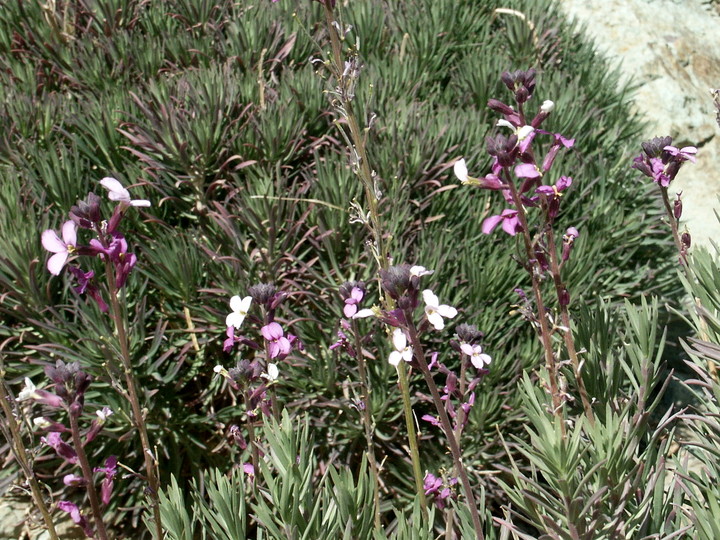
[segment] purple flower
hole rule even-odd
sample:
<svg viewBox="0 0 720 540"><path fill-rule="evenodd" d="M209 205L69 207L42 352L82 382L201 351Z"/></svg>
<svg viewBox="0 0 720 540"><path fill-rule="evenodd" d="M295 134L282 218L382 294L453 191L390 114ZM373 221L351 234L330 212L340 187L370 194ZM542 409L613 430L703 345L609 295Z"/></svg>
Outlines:
<svg viewBox="0 0 720 540"><path fill-rule="evenodd" d="M83 486L87 483L85 479L81 476L74 474L68 474L63 477L63 482L66 486L73 487L78 487Z"/></svg>
<svg viewBox="0 0 720 540"><path fill-rule="evenodd" d="M45 437L41 437L41 441L55 450L58 455L67 461L72 464L76 464L78 459L75 451L71 446L64 442L62 440L60 433L52 432Z"/></svg>
<svg viewBox="0 0 720 540"><path fill-rule="evenodd" d="M350 296L344 300L345 306L344 304L343 312L346 317L351 318L359 311L357 306L362 300L364 296L364 292L358 287L353 287L351 291Z"/></svg>
<svg viewBox="0 0 720 540"><path fill-rule="evenodd" d="M59 509L69 513L73 522L82 528L88 538L94 538L94 532L85 517L81 513L77 505L68 501L60 501L56 504Z"/></svg>
<svg viewBox="0 0 720 540"><path fill-rule="evenodd" d="M681 162L688 161L695 163L696 159L695 155L698 151L696 147L690 146L679 149L673 146L669 145L662 149Z"/></svg>
<svg viewBox="0 0 720 540"><path fill-rule="evenodd" d="M437 477L430 473L427 473L424 480L425 495L435 495L435 503L438 508L442 510L446 505L446 499L455 497L452 487L458 483L458 478L451 478L446 483L443 478Z"/></svg>
<svg viewBox="0 0 720 540"><path fill-rule="evenodd" d="M113 488L114 486L114 479L117 473L117 468L118 460L116 456L111 456L106 459L104 467L96 467L93 472L100 472L106 474L101 485L101 501L106 505L110 503Z"/></svg>
<svg viewBox="0 0 720 540"><path fill-rule="evenodd" d="M569 177L563 176L558 179L555 185L550 186L546 185L539 186L535 191L535 192L545 196L548 204L547 210L549 218L554 218L558 215L560 202L559 203L563 191L569 187L572 183L572 179Z"/></svg>
<svg viewBox="0 0 720 540"><path fill-rule="evenodd" d="M269 352L270 358L283 357L290 353L291 347L291 343L288 338L284 337L284 332L281 326L277 322L272 322L260 329L263 336L269 344Z"/></svg>
<svg viewBox="0 0 720 540"><path fill-rule="evenodd" d="M54 275L59 275L68 258L76 249L77 237L77 225L71 220L64 222L62 229L62 241L55 231L50 229L43 232L41 238L43 247L50 252L54 253L47 262L47 267L50 273Z"/></svg>
<svg viewBox="0 0 720 540"><path fill-rule="evenodd" d="M574 244L574 240L579 236L578 230L574 227L569 227L563 237L562 261L564 262L569 259L570 253Z"/></svg>
<svg viewBox="0 0 720 540"><path fill-rule="evenodd" d="M103 312L108 312L108 306L104 301L98 287L93 283L94 271L84 272L79 268L74 266L69 266L68 269L76 278L78 286L74 288L75 292L81 295L85 293L96 301L100 310Z"/></svg>
<svg viewBox="0 0 720 540"><path fill-rule="evenodd" d="M522 230L518 216L518 211L513 209L505 209L500 215L496 215L485 219L482 225L481 229L484 234L489 234L494 230L496 226L502 222L502 227L505 232L513 236L519 231Z"/></svg>

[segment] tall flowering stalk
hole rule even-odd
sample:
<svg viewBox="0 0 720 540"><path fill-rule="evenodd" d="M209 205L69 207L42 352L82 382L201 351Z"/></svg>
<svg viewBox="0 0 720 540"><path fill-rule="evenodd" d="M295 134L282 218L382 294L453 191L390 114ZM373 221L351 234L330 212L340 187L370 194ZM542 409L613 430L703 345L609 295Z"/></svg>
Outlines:
<svg viewBox="0 0 720 540"><path fill-rule="evenodd" d="M417 326L413 315L419 305L421 277L434 273L421 266L397 265L381 271L382 284L385 291L395 302L397 307L393 310L384 312L381 317L384 322L393 328L393 350L388 359L391 364L396 366L408 364L419 369L429 389L433 403L438 414L436 424L444 431L453 459L454 467L464 491L477 539L484 539L483 529L477 504L462 457L458 436L448 414L445 401L441 395L435 382L420 338L420 330L432 326L437 332L445 328L445 319L453 319L457 314L457 310L449 305L441 304L435 294L429 288L422 291L425 319ZM427 478L423 478L423 491L427 490L426 482Z"/></svg>
<svg viewBox="0 0 720 540"><path fill-rule="evenodd" d="M359 53L355 48L349 49L347 60L343 56L344 31L334 15L335 0L317 0L323 5L327 31L330 39L331 53L325 64L331 75L335 85L329 92L331 103L337 115L336 124L351 154L352 166L364 189L367 212L359 203L353 202L352 207L354 214L353 219L365 225L372 239L371 249L379 270L385 270L389 267L390 253L388 242L385 236L379 210L379 202L380 192L375 171L371 167L368 155L365 132L369 127L363 129L356 115L354 105L356 85L362 69ZM426 509L422 474L409 391L408 380L406 370L402 366L397 372L400 386L413 471L417 494L421 502L421 508ZM394 306L392 298L386 294L382 301L384 309L392 310Z"/></svg>
<svg viewBox="0 0 720 540"><path fill-rule="evenodd" d="M50 229L42 233L42 245L53 254L48 260L47 268L54 275L59 275L66 264L77 280L76 293L86 294L94 300L101 311L108 313L113 322L120 351L120 367L123 373L125 385L121 392L131 405L133 423L140 436L153 516L156 538L162 538L162 527L159 506L159 493L160 485L156 458L149 439L144 415L138 394L129 346L128 323L122 309L120 297L127 280L137 261L137 256L128 250L128 244L120 229L121 221L130 207L150 207L150 201L132 199L128 190L117 179L106 177L99 182L108 192L108 199L117 203L110 218L105 220L101 212L101 198L91 192L85 200L72 207L69 215L71 219L62 225L62 238ZM94 270L85 271L73 262L78 255L100 259L104 267L105 286L103 291L96 281ZM87 245L78 245L77 228L91 231L94 235Z"/></svg>
<svg viewBox="0 0 720 540"><path fill-rule="evenodd" d="M244 438L236 425L229 429L234 442L243 450L250 446L251 462L244 465L247 472L254 476L259 469L260 449L256 434L256 426L263 416L279 418L280 413L275 390L280 372L278 364L288 356L293 349L302 349L302 344L298 338L290 333L286 334L283 328L275 319L275 313L286 297L285 293L277 290L272 283L260 283L250 287L246 297L233 296L230 301L231 313L226 316L226 337L222 349L227 353L233 352L236 347L244 345L256 355L252 359L240 358L234 367L227 369L218 363L213 370L226 379L232 391L241 398L245 407L245 426L249 441ZM261 343L238 332L245 324L246 318L260 327ZM260 306L261 318L251 314L252 305Z"/></svg>
<svg viewBox="0 0 720 540"><path fill-rule="evenodd" d="M552 338L556 333L561 333L573 370L585 414L590 423L594 424L594 413L582 378L581 365L574 342L569 307L571 300L561 272L571 253L573 243L580 233L572 226L566 230L560 246L555 231L556 218L560 215L561 202L564 193L572 184L572 178L561 176L553 183L549 181L551 169L559 152L573 147L575 141L560 134L549 133L539 128L555 107L552 101L544 101L530 121L526 113L526 104L532 97L535 87L535 70L504 72L501 79L513 95L515 106L510 106L496 99L489 100L488 107L504 117L497 122L498 127L510 130L508 136L501 134L486 139L487 150L492 159L492 171L483 178L470 177L465 160L457 160L453 170L461 183L485 189L500 191L509 207L497 215L487 218L480 228L488 235L499 225L510 236L520 235L525 257L523 264L530 275L536 314L532 320L537 326L543 347L554 414L564 430L564 404L568 396L560 381L559 370L562 363L555 353ZM542 284L546 277L550 278L554 288L560 316L560 325L553 321L543 295ZM534 154L533 143L537 136L552 136L552 143L547 153L540 159Z"/></svg>

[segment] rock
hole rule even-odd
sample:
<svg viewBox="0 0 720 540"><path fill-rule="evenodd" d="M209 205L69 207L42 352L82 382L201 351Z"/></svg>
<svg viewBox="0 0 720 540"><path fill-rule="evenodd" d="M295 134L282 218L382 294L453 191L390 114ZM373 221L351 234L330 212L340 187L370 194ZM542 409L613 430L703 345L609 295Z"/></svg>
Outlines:
<svg viewBox="0 0 720 540"><path fill-rule="evenodd" d="M672 135L675 146L695 145L699 148L697 163L685 165L671 187L672 191L683 191L683 225L692 235L693 245L710 246L710 239L720 241L720 225L714 211L720 211L720 129L716 121L716 113L710 89L720 88L720 40L720 3L699 0L558 0L558 4L567 15L585 26L583 32L597 42L599 51L620 67L625 81L631 80L639 86L635 94L634 105L650 124L644 138L660 135Z"/></svg>

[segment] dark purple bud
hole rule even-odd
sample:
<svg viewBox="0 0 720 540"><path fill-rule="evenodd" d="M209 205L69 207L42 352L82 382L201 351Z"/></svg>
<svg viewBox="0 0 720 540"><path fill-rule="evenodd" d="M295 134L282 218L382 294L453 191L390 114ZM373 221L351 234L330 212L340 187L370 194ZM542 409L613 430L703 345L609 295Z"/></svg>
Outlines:
<svg viewBox="0 0 720 540"><path fill-rule="evenodd" d="M273 283L261 283L251 286L248 290L248 294L252 297L253 301L262 306L269 309L271 301L272 301L277 291Z"/></svg>
<svg viewBox="0 0 720 540"><path fill-rule="evenodd" d="M94 229L102 220L100 209L101 198L91 192L88 195L85 201L79 200L76 205L72 207L69 213L69 217L78 227L88 229Z"/></svg>
<svg viewBox="0 0 720 540"><path fill-rule="evenodd" d="M558 292L558 299L561 306L566 306L570 304L570 297L569 293L565 287L564 287L559 291Z"/></svg>
<svg viewBox="0 0 720 540"><path fill-rule="evenodd" d="M381 270L380 274L384 290L396 301L408 291L411 287L411 279L410 266L406 264L389 267L387 270Z"/></svg>
<svg viewBox="0 0 720 540"><path fill-rule="evenodd" d="M113 214L107 225L106 232L108 234L115 234L124 215L124 210L126 209L126 205L120 204L114 208Z"/></svg>
<svg viewBox="0 0 720 540"><path fill-rule="evenodd" d="M255 361L250 361L246 359L238 360L236 367L229 369L228 372L230 379L240 387L245 387L247 384L256 380L261 376L262 369L259 363Z"/></svg>
<svg viewBox="0 0 720 540"><path fill-rule="evenodd" d="M125 284L130 273L134 267L137 261L137 256L133 253L123 253L118 256L116 264L116 288L121 289Z"/></svg>
<svg viewBox="0 0 720 540"><path fill-rule="evenodd" d="M493 138L491 137L486 137L486 147L489 154L497 159L498 163L501 167L510 167L515 163L518 152L517 143L518 141L517 136L513 135L508 138L501 134L499 134Z"/></svg>
<svg viewBox="0 0 720 540"><path fill-rule="evenodd" d="M463 323L463 324L456 326L455 330L459 340L466 343L471 344L476 344L480 342L484 337L484 333L478 330L476 326Z"/></svg>
<svg viewBox="0 0 720 540"><path fill-rule="evenodd" d="M487 105L491 110L507 116L512 116L517 114L512 107L511 107L496 99L489 99Z"/></svg>
<svg viewBox="0 0 720 540"><path fill-rule="evenodd" d="M676 200L674 201L674 205L673 214L676 220L678 220L681 218L683 209L682 202L681 198L682 192L680 192L676 194Z"/></svg>
<svg viewBox="0 0 720 540"><path fill-rule="evenodd" d="M687 249L691 247L691 235L686 232L681 235L681 242L684 248Z"/></svg>
<svg viewBox="0 0 720 540"><path fill-rule="evenodd" d="M642 148L646 155L650 158L657 157L661 157L664 152L664 147L672 145L672 137L668 136L663 137L656 137L645 142L641 144Z"/></svg>

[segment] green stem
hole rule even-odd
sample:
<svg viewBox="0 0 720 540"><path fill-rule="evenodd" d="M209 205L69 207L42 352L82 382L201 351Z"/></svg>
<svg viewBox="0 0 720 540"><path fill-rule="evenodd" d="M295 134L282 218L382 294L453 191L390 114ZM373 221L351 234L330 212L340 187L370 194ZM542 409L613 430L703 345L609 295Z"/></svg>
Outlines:
<svg viewBox="0 0 720 540"><path fill-rule="evenodd" d="M404 361L400 361L397 367L399 385L400 385L406 424L408 432L408 440L413 471L416 487L417 494L419 498L424 515L426 516L426 500L424 488L424 476L422 472L419 456L419 452L415 427L415 419L412 410L409 392L408 378Z"/></svg>

